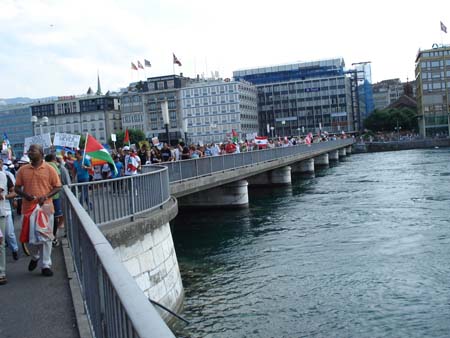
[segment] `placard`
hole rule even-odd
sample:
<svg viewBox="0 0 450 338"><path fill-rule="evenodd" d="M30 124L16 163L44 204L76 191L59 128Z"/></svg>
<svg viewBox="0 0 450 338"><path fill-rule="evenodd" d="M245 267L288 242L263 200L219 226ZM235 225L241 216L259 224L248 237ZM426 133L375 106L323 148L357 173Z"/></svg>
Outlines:
<svg viewBox="0 0 450 338"><path fill-rule="evenodd" d="M36 135L32 137L25 138L24 144L24 148L27 152L31 144L37 144L42 145L43 149L50 148L52 145L51 140L50 133L45 133L47 134Z"/></svg>
<svg viewBox="0 0 450 338"><path fill-rule="evenodd" d="M56 132L54 138L53 144L56 146L60 146L72 148L78 148L79 146L81 136L79 135L64 133L60 133Z"/></svg>

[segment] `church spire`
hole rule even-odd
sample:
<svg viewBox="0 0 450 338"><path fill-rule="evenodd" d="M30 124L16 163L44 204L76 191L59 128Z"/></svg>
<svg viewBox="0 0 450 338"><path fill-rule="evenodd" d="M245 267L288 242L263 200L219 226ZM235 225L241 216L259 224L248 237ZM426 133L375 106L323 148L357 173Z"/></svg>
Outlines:
<svg viewBox="0 0 450 338"><path fill-rule="evenodd" d="M96 75L98 75L98 79L97 90L96 95L102 95L100 82L99 73Z"/></svg>

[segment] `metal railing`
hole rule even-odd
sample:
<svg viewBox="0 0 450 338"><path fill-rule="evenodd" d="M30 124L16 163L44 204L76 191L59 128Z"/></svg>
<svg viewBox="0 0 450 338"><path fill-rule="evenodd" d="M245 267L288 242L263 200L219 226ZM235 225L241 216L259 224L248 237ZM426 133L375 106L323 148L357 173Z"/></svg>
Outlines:
<svg viewBox="0 0 450 338"><path fill-rule="evenodd" d="M87 211L94 223L100 225L122 220L128 220L132 221L137 214L148 212L159 207L169 200L170 196L168 169L163 166L152 166L142 175L123 177L106 180L72 184L69 187L80 203Z"/></svg>
<svg viewBox="0 0 450 338"><path fill-rule="evenodd" d="M339 139L339 140L316 143L309 145L299 145L287 147L280 147L268 149L216 156L162 163L159 164L168 168L170 184L184 180L203 176L210 175L216 172L222 172L260 163L277 160L283 157L314 154L318 152L325 152L352 145L355 141L352 139ZM147 172L152 170L153 165L147 165L142 167L142 172Z"/></svg>
<svg viewBox="0 0 450 338"><path fill-rule="evenodd" d="M84 209L68 187L63 186L64 210L67 227L67 235L72 253L75 268L79 281L86 311L93 336L99 338L147 337L174 338L173 334L166 325L132 277L118 258L110 244Z"/></svg>

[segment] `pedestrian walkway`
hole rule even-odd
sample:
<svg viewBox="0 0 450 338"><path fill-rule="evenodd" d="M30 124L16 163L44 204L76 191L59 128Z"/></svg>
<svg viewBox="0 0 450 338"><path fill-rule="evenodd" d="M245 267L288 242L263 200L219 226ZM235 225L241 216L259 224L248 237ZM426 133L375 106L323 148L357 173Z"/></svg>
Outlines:
<svg viewBox="0 0 450 338"><path fill-rule="evenodd" d="M43 277L39 268L29 273L28 268L30 258L24 254L21 248L18 261L14 260L10 249L6 248L7 255L6 259L7 263L6 270L8 282L6 285L0 285L0 338L13 338L20 337L35 338L50 337L79 338L74 308L65 265L62 246L60 245L52 250L53 272L53 277ZM20 225L17 215L15 225L17 238L19 238Z"/></svg>

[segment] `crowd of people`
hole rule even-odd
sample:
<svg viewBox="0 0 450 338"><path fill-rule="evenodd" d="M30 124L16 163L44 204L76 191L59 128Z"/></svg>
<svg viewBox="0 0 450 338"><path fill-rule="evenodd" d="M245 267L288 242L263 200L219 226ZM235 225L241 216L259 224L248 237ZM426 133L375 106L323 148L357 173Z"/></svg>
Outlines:
<svg viewBox="0 0 450 338"><path fill-rule="evenodd" d="M52 247L59 245L56 236L57 229L63 225L63 219L61 203L59 192L62 185L65 168L62 164L62 159L58 160L54 154L47 155L44 161L44 152L42 146L34 144L29 147L28 154L13 162L9 160L5 161L0 158L0 285L7 284L6 271L6 244L11 250L14 261L19 259L19 250L14 229L14 216L21 216L22 222L22 228L20 236L20 241L27 244L25 252L32 257L28 266L28 271L33 272L39 265L42 276L49 277L53 276L51 255Z"/></svg>
<svg viewBox="0 0 450 338"><path fill-rule="evenodd" d="M82 150L67 151L63 150L57 153L54 149L45 156L42 146L35 144L30 146L28 153L19 159L5 160L0 157L0 285L7 283L6 272L5 250L6 245L10 248L14 260L18 260L19 249L14 230L14 215L22 216L21 243L29 242L31 259L27 269L32 272L39 265L43 276L52 276L51 263L51 248L58 245L57 230L64 226L64 221L59 190L64 185L117 178L123 176L138 175L143 165L155 164L231 154L253 151L321 142L338 138L345 138L345 135L333 135L323 134L314 136L310 134L305 137L299 137L237 141L230 139L222 143L188 144L181 142L172 147L166 143L150 146L145 142L139 148L134 146L125 146L111 152L115 167L107 163L99 163L85 155ZM45 210L47 222L47 233L41 232L36 235L39 239L28 237L34 233L27 228L33 221L33 216L37 209ZM89 208L88 186L82 186L79 203L85 203Z"/></svg>
<svg viewBox="0 0 450 338"><path fill-rule="evenodd" d="M117 172L107 164L99 165L94 165L91 169L91 180L98 180L138 174L142 165L155 164L174 161L203 158L203 157L216 156L254 151L279 147L287 147L302 144L308 144L321 142L346 137L345 135L330 135L325 133L314 136L310 134L304 137L299 137L267 139L263 142L255 140L250 141L244 140L240 141L229 139L224 142L218 143L213 142L205 144L201 143L194 143L188 144L183 142L179 142L175 145L171 146L166 143L162 143L150 146L144 142L141 147L129 146L125 146L112 151L112 156L117 168ZM64 158L69 165L72 161L70 158Z"/></svg>

